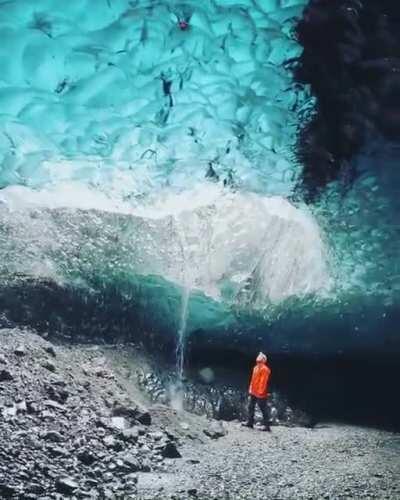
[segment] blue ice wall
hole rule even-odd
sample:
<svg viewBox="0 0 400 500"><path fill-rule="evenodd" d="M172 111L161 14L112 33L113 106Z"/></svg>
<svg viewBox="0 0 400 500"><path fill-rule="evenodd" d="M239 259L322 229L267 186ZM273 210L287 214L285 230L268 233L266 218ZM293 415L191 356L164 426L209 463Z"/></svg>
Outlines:
<svg viewBox="0 0 400 500"><path fill-rule="evenodd" d="M0 186L20 184L37 188L52 183L68 180L79 180L125 196L148 194L159 187L167 185L182 189L204 177L210 165L221 179L232 179L251 190L289 194L299 173L292 152L299 112L305 104L305 93L293 85L284 62L298 55L299 48L292 35L293 20L302 12L305 0L178 1L72 0L61 5L55 0L12 0L2 3L0 11L0 62L2 70L0 78Z"/></svg>
<svg viewBox="0 0 400 500"><path fill-rule="evenodd" d="M0 7L0 274L10 279L18 273L81 287L90 294L98 287L119 284L121 294L141 310L144 326L175 335L180 315L179 293L189 289L188 334L202 330L206 336L249 345L250 341L278 351L337 351L364 346L390 349L400 301L398 255L398 184L396 145L381 144L357 158L362 175L345 193L340 182L331 183L313 207L289 203L302 169L294 154L297 131L312 111L314 102L306 89L293 83L288 62L301 53L292 33L295 20L302 12L307 0L223 0L185 1L71 0L65 4L55 0L9 0Z"/></svg>

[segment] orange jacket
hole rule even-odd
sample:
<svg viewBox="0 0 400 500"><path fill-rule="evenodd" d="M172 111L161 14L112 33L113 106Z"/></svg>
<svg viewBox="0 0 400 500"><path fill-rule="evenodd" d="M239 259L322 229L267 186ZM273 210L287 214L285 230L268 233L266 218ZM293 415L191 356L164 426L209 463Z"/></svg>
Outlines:
<svg viewBox="0 0 400 500"><path fill-rule="evenodd" d="M268 396L268 383L271 372L270 368L267 366L265 362L257 362L257 363L253 370L249 388L249 394L258 398L262 399L266 399Z"/></svg>

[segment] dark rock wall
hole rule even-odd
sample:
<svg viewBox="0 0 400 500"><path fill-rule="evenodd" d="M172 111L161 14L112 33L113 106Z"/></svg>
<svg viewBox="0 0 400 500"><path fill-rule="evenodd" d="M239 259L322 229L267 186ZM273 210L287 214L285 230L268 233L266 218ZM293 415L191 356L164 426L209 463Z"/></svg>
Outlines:
<svg viewBox="0 0 400 500"><path fill-rule="evenodd" d="M351 161L352 157L375 138L382 137L393 142L400 140L400 3L396 0L311 0L296 28L297 37L304 50L297 63L295 73L298 81L310 85L312 93L316 98L316 107L314 115L304 126L300 134L298 154L304 165L304 183L311 197L329 182L344 174L345 181L350 181L357 173Z"/></svg>

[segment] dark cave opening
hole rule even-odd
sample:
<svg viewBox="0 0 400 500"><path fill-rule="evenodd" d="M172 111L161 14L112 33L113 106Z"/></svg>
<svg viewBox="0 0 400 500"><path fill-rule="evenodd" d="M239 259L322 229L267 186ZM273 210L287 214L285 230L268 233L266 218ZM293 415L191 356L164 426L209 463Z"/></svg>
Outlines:
<svg viewBox="0 0 400 500"><path fill-rule="evenodd" d="M400 431L400 401L397 396L397 383L400 364L396 356L376 357L344 357L340 356L318 357L299 356L294 354L272 354L268 361L272 371L271 382L271 391L277 390L286 397L291 406L302 409L311 418L310 425L327 422L347 423L388 429L396 431ZM228 349L223 351L217 350L198 350L191 352L189 362L192 368L210 366L218 373L222 363L225 374L231 373L231 383L242 390L246 391L257 351L251 356Z"/></svg>
<svg viewBox="0 0 400 500"><path fill-rule="evenodd" d="M188 338L185 366L188 374L196 374L200 368L211 367L220 378L222 385L246 393L251 369L259 349L263 349L269 356L269 362L272 369L271 389L279 391L293 407L301 409L310 416L313 423L328 421L348 422L400 430L400 401L397 397L397 384L400 367L397 349L389 349L375 353L370 349L361 354L356 351L346 354L324 353L301 353L294 350L287 352L268 350L268 343L244 338L229 343L229 336L212 340L206 332L196 337ZM14 282L0 289L0 327L32 328L42 335L57 343L90 344L134 343L138 344L173 370L176 362L176 338L165 331L147 329L139 310L134 307L132 301L112 287L92 295L83 290L59 286L54 282L14 276Z"/></svg>

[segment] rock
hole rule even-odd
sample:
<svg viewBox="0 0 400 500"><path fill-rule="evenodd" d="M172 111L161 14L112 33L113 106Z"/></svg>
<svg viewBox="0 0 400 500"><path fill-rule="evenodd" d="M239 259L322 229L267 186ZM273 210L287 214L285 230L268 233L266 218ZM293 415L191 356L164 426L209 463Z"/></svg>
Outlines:
<svg viewBox="0 0 400 500"><path fill-rule="evenodd" d="M65 409L64 406L57 402L52 400L45 400L43 403L44 406L49 407L54 409L63 410Z"/></svg>
<svg viewBox="0 0 400 500"><path fill-rule="evenodd" d="M5 357L1 355L0 356L0 364L2 364L6 365L7 363L7 361Z"/></svg>
<svg viewBox="0 0 400 500"><path fill-rule="evenodd" d="M41 436L41 438L47 441L56 442L62 442L64 439L62 435L59 432L50 430L52 431L50 431L44 432Z"/></svg>
<svg viewBox="0 0 400 500"><path fill-rule="evenodd" d="M114 437L109 435L110 436L106 436L103 440L104 443L107 448L113 448L115 444L116 441Z"/></svg>
<svg viewBox="0 0 400 500"><path fill-rule="evenodd" d="M68 455L68 452L63 448L62 448L55 446L49 446L46 448L50 456L55 457L59 457Z"/></svg>
<svg viewBox="0 0 400 500"><path fill-rule="evenodd" d="M26 352L24 346L20 345L21 346L17 346L14 350L14 354L19 357L22 357L26 355Z"/></svg>
<svg viewBox="0 0 400 500"><path fill-rule="evenodd" d="M85 465L89 466L93 464L96 460L96 458L93 453L87 450L81 450L77 455L77 457L81 463L82 462Z"/></svg>
<svg viewBox="0 0 400 500"><path fill-rule="evenodd" d="M164 436L164 434L162 432L158 431L159 432L154 432L149 435L156 441L160 441Z"/></svg>
<svg viewBox="0 0 400 500"><path fill-rule="evenodd" d="M168 441L161 450L161 455L165 458L181 458L181 455L177 448L175 443Z"/></svg>
<svg viewBox="0 0 400 500"><path fill-rule="evenodd" d="M10 371L5 369L1 369L3 370L0 370L0 382L11 381L14 379L14 378Z"/></svg>
<svg viewBox="0 0 400 500"><path fill-rule="evenodd" d="M73 494L79 487L78 483L77 483L70 477L63 477L57 479L55 485L56 491L59 493L69 495Z"/></svg>
<svg viewBox="0 0 400 500"><path fill-rule="evenodd" d="M186 431L190 429L190 427L188 423L186 422L180 422L180 424L179 424L182 429Z"/></svg>
<svg viewBox="0 0 400 500"><path fill-rule="evenodd" d="M59 403L64 404L67 400L69 396L69 391L64 388L63 384L66 384L62 381L53 381L51 385L46 385L46 391L50 399L58 402Z"/></svg>
<svg viewBox="0 0 400 500"><path fill-rule="evenodd" d="M143 406L126 406L118 404L114 406L114 407L112 412L114 416L121 416L133 419L144 425L151 425L151 416L148 409Z"/></svg>
<svg viewBox="0 0 400 500"><path fill-rule="evenodd" d="M47 353L54 357L56 357L56 352L53 346L51 345L47 346L44 349Z"/></svg>
<svg viewBox="0 0 400 500"><path fill-rule="evenodd" d="M151 417L150 413L146 410L144 410L139 413L136 419L138 422L142 424L147 426L151 425Z"/></svg>
<svg viewBox="0 0 400 500"><path fill-rule="evenodd" d="M142 469L139 461L137 457L131 454L128 454L124 456L123 455L122 460L128 472L136 472Z"/></svg>
<svg viewBox="0 0 400 500"><path fill-rule="evenodd" d="M0 483L0 498L9 499L7 498L12 498L16 493L16 489L15 487L5 483Z"/></svg>
<svg viewBox="0 0 400 500"><path fill-rule="evenodd" d="M10 405L12 406L5 406L2 411L4 417L15 417L17 414L17 409L15 405Z"/></svg>
<svg viewBox="0 0 400 500"><path fill-rule="evenodd" d="M37 404L33 401L27 401L27 412L32 415L39 412L39 408Z"/></svg>
<svg viewBox="0 0 400 500"><path fill-rule="evenodd" d="M208 428L207 428L203 430L204 434L205 434L212 439L217 439L226 435L227 433L223 426L221 422L213 421Z"/></svg>
<svg viewBox="0 0 400 500"><path fill-rule="evenodd" d="M137 428L130 428L122 431L119 436L122 440L132 443L136 443L138 440L139 436L139 432Z"/></svg>
<svg viewBox="0 0 400 500"><path fill-rule="evenodd" d="M89 487L96 487L98 485L98 481L97 480L92 478L88 478L86 481L86 485Z"/></svg>
<svg viewBox="0 0 400 500"><path fill-rule="evenodd" d="M173 441L175 441L177 440L177 436L168 428L165 428L165 433L168 438Z"/></svg>
<svg viewBox="0 0 400 500"><path fill-rule="evenodd" d="M27 411L27 405L25 401L18 401L15 406L16 408L17 414L26 413Z"/></svg>
<svg viewBox="0 0 400 500"><path fill-rule="evenodd" d="M127 483L136 484L137 484L138 480L138 476L136 474L132 473L125 475L125 479Z"/></svg>
<svg viewBox="0 0 400 500"><path fill-rule="evenodd" d="M37 495L41 495L45 493L45 488L41 485L37 483L32 483L26 487L26 492L30 494L35 495L33 498L37 498Z"/></svg>
<svg viewBox="0 0 400 500"><path fill-rule="evenodd" d="M42 419L50 419L54 420L54 415L51 411L45 410L41 412L41 415Z"/></svg>
<svg viewBox="0 0 400 500"><path fill-rule="evenodd" d="M106 369L102 368L97 368L94 370L94 374L98 377L103 378L107 378L108 376L108 371Z"/></svg>
<svg viewBox="0 0 400 500"><path fill-rule="evenodd" d="M111 427L114 429L119 430L123 430L127 427L127 423L124 417L112 417L111 422Z"/></svg>
<svg viewBox="0 0 400 500"><path fill-rule="evenodd" d="M120 442L122 441L117 440L112 436L108 435L110 436L106 436L103 440L104 444L107 448L115 450L115 451L119 451L123 450L124 445Z"/></svg>
<svg viewBox="0 0 400 500"><path fill-rule="evenodd" d="M56 368L55 364L50 361L45 361L42 365L43 367L51 372L55 373L56 372Z"/></svg>
<svg viewBox="0 0 400 500"><path fill-rule="evenodd" d="M107 429L109 428L109 424L107 420L107 419L101 417L97 419L96 419L95 423L96 427L103 429Z"/></svg>
<svg viewBox="0 0 400 500"><path fill-rule="evenodd" d="M111 482L113 480L114 476L114 474L110 472L105 472L107 473L104 473L102 477L103 477L104 482Z"/></svg>

